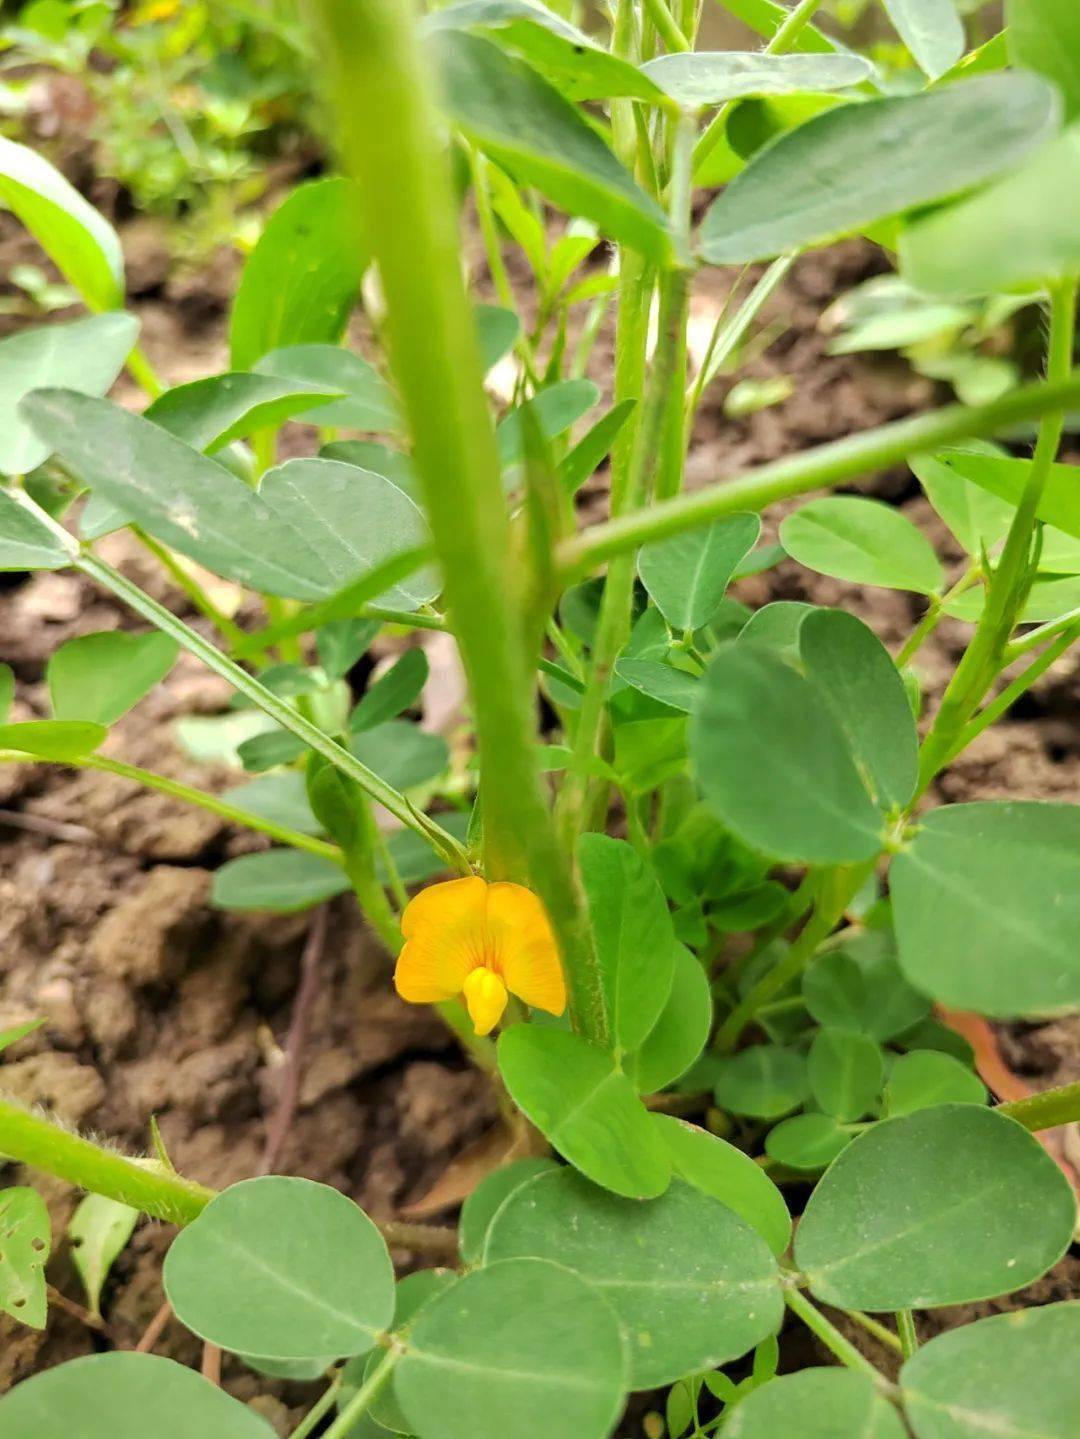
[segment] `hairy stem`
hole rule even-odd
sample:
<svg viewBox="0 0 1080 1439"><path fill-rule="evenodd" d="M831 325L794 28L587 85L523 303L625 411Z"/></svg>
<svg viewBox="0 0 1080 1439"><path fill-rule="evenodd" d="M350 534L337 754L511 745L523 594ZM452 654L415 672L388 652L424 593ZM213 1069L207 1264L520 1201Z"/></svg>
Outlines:
<svg viewBox="0 0 1080 1439"><path fill-rule="evenodd" d="M1036 1132L1080 1121L1080 1082L1075 1082L1067 1085L1047 1090L1024 1099L996 1106L996 1112L1014 1119L1032 1132Z"/></svg>
<svg viewBox="0 0 1080 1439"><path fill-rule="evenodd" d="M881 1381L882 1377L879 1372L801 1292L795 1289L787 1289L784 1294L785 1301L790 1308L840 1362L847 1367L868 1374L876 1381Z"/></svg>

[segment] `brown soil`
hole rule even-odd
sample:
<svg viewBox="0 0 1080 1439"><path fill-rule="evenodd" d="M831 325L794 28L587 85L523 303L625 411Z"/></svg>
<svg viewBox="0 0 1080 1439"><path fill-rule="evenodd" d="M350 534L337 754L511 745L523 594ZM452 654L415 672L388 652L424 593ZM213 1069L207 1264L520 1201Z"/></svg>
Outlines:
<svg viewBox="0 0 1080 1439"><path fill-rule="evenodd" d="M207 907L208 874L223 860L263 842L112 777L36 765L0 768L0 1028L44 1014L48 1024L11 1051L4 1062L5 1089L135 1150L145 1150L152 1114L178 1169L213 1186L256 1173L279 1089L283 1050L308 918L225 916ZM332 905L298 1111L279 1168L336 1185L381 1219L400 1215L495 1118L490 1093L432 1016L399 1003L389 984L389 964L350 900ZM787 328L750 373L790 375L797 387L787 403L734 424L723 417L719 384L703 409L690 465L695 484L922 407L934 398L931 388L896 361L828 357L816 320L829 299L880 267L870 248L852 243L800 261L770 310ZM1027 697L1019 714L983 738L941 782L942 798L989 796L1079 798L1080 760L1075 723L1080 664L1063 663ZM135 225L127 235L144 346L172 383L215 371L225 364L224 321L235 265L226 257L198 277L171 277L153 228ZM58 643L78 633L133 625L132 615L73 575L0 577L0 656L17 671L23 718L43 711L43 665ZM165 684L117 727L105 752L204 785L208 770L184 758L171 738L170 722L181 713L221 711L228 699L224 687L184 655ZM919 616L915 597L840 584L786 564L739 587L747 603L796 598L851 607L894 644ZM161 1304L160 1263L172 1231L144 1222L112 1272L104 1311L120 1343L133 1343ZM39 1369L102 1345L80 1322L54 1306L42 1335L0 1319L0 1390ZM1038 1086L1080 1077L1080 1018L1005 1032L1006 1059ZM254 1400L284 1434L310 1399L309 1387L271 1384L228 1362L224 1382L238 1397ZM79 1293L62 1234L77 1196L63 1185L34 1175L51 1205L57 1243L49 1280L71 1298ZM879 476L864 488L908 509L951 559L950 541L904 470ZM918 661L934 691L959 654L964 627L945 624ZM179 611L184 604L126 539L113 539L108 556ZM1080 1294L1080 1263L1068 1258L1030 1294L1034 1302ZM453 665L431 696L430 721L444 726L458 713ZM198 1364L199 1344L172 1323L156 1348ZM723 297L720 277L704 278L695 303L706 313ZM9 226L0 261L29 256Z"/></svg>

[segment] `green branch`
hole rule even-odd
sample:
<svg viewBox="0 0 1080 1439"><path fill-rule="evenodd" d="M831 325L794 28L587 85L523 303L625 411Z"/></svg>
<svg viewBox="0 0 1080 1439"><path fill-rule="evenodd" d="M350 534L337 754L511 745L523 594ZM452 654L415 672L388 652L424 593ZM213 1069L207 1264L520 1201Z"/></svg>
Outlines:
<svg viewBox="0 0 1080 1439"><path fill-rule="evenodd" d="M558 846L535 763L535 668L526 639L523 606L494 433L484 391L474 320L462 277L457 214L446 155L432 101L435 84L423 64L411 7L402 0L311 0L344 170L356 179L361 218L385 293L391 365L404 403L429 520L445 582L446 608L461 650L472 696L483 784L480 792L488 872L529 881L542 897L561 943L575 1024L590 1037L602 1038L605 1028L602 992L567 854Z"/></svg>
<svg viewBox="0 0 1080 1439"><path fill-rule="evenodd" d="M557 551L558 572L566 584L612 557L740 511L760 511L777 501L820 489L835 487L926 452L970 438L986 437L1009 430L1017 424L1080 402L1080 370L1074 370L1065 380L1025 385L986 405L971 407L954 405L821 445L656 505L647 510L612 518L563 543Z"/></svg>
<svg viewBox="0 0 1080 1439"><path fill-rule="evenodd" d="M1032 1133L1080 1121L1080 1081L1070 1084L1038 1093L1022 1100L1014 1101L997 1106L995 1111L1019 1122Z"/></svg>

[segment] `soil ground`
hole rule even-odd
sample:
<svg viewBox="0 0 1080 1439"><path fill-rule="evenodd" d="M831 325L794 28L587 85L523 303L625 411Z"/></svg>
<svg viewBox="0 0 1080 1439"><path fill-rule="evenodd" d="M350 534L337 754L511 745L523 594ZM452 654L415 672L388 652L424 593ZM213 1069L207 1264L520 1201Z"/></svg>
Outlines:
<svg viewBox="0 0 1080 1439"><path fill-rule="evenodd" d="M209 875L220 862L263 842L110 776L32 764L0 768L0 1028L44 1014L48 1023L5 1057L3 1085L27 1103L47 1105L64 1120L141 1151L147 1147L149 1117L156 1114L168 1152L181 1171L217 1187L257 1172L280 1085L282 1056L309 919L224 915L207 906ZM401 1217L496 1119L488 1089L428 1011L403 1006L391 992L389 963L349 899L332 904L304 1063L300 1105L278 1167L338 1186L379 1218ZM784 329L751 374L790 376L796 388L788 402L737 422L724 418L720 383L703 406L690 462L691 485L900 416L943 397L894 358L830 357L817 321L827 302L882 266L870 247L850 243L800 261L768 310ZM940 782L940 799L995 797L1080 799L1080 661L1060 662L1006 722L982 738ZM196 275L173 278L158 235L140 222L125 232L133 294L150 357L172 383L216 372L225 363L224 325L236 262L222 255ZM56 645L78 633L133 626L133 617L81 579L62 573L0 577L0 656L17 670L21 719L44 711L43 666ZM207 782L208 770L184 757L171 736L178 715L221 712L229 699L225 687L184 655L165 684L117 727L106 752L197 784ZM787 563L741 584L735 594L754 606L779 597L842 605L861 614L887 644L897 645L920 614L918 598L817 578ZM104 1311L118 1343L133 1344L161 1304L160 1267L172 1230L144 1222L112 1271ZM0 1391L40 1368L101 1346L102 1338L52 1305L47 1329L39 1334L0 1319ZM1006 1062L1035 1087L1080 1078L1080 1017L1001 1031ZM227 1361L223 1380L232 1393L255 1402L283 1434L310 1400L309 1386L271 1384ZM906 509L952 562L960 558L905 469L878 476L861 488ZM73 1299L80 1294L62 1234L77 1197L66 1186L33 1176L50 1201L57 1244L49 1281ZM451 654L435 651L426 722L445 729L457 721L460 687ZM918 661L932 693L940 688L962 646L964 626L943 624ZM110 540L106 555L185 615L184 602L129 540ZM1080 1261L1070 1256L1030 1294L1034 1301L1080 1296ZM199 1343L170 1323L156 1350L198 1365ZM723 298L724 280L706 275L696 290L695 313L704 326ZM33 250L10 226L0 232L0 273ZM821 1362L805 1336L790 1362ZM934 1317L932 1326L973 1317L959 1310ZM222 786L238 777L223 770L208 776ZM642 1433L636 1417L623 1434Z"/></svg>

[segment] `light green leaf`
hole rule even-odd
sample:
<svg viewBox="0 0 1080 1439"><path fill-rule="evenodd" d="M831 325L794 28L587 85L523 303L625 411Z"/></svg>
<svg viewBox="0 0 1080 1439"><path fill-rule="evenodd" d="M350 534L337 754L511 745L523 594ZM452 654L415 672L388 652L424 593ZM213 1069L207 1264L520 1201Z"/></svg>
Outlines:
<svg viewBox="0 0 1080 1439"><path fill-rule="evenodd" d="M352 182L339 178L321 179L296 188L271 217L245 265L230 319L231 362L234 369L246 370L269 351L296 344L337 342L341 338L368 262L359 233Z"/></svg>
<svg viewBox="0 0 1080 1439"><path fill-rule="evenodd" d="M427 18L425 28L428 32L447 29L485 31L502 46L519 52L557 89L570 100L594 100L627 96L655 104L663 101L664 94L654 81L626 61L600 47L587 34L535 0L465 0L461 3L435 10Z"/></svg>
<svg viewBox="0 0 1080 1439"><path fill-rule="evenodd" d="M337 426L366 431L401 433L403 424L397 401L389 386L376 369L360 356L338 345L309 343L275 349L260 358L254 366L256 373L311 386L324 386L344 393L345 397L320 408L311 421L324 426Z"/></svg>
<svg viewBox="0 0 1080 1439"><path fill-rule="evenodd" d="M961 477L939 454L914 457L910 464L932 506L970 556L980 559L984 550L989 552L1007 533L1014 509L1010 503ZM965 448L991 458L1005 458L1004 452L989 443L973 441Z"/></svg>
<svg viewBox="0 0 1080 1439"><path fill-rule="evenodd" d="M266 733L281 733L277 724L261 711L250 709L214 715L191 715L182 717L173 724L173 731L176 739L183 750L193 758L206 762L218 762L237 768L243 764L237 751L254 736Z"/></svg>
<svg viewBox="0 0 1080 1439"><path fill-rule="evenodd" d="M663 263L672 248L666 220L657 203L645 194L574 107L528 66L487 41L470 34L448 31L432 35L428 43L440 80L444 106L452 123L522 184L533 184L564 211L593 220L604 234Z"/></svg>
<svg viewBox="0 0 1080 1439"><path fill-rule="evenodd" d="M774 651L777 655L796 663L800 660L799 633L805 618L815 610L815 606L799 601L775 601L765 605L752 613L735 636L740 643L751 643L763 645Z"/></svg>
<svg viewBox="0 0 1080 1439"><path fill-rule="evenodd" d="M539 391L535 396L507 414L498 426L497 437L501 463L505 469L524 463L528 455L529 433L532 426L542 440L551 440L563 434L599 400L600 392L595 383L587 379L572 379L557 382Z"/></svg>
<svg viewBox="0 0 1080 1439"><path fill-rule="evenodd" d="M16 216L92 310L107 310L121 306L124 294L124 266L120 241L114 229L46 159L27 147L0 136L0 199Z"/></svg>
<svg viewBox="0 0 1080 1439"><path fill-rule="evenodd" d="M608 1439L625 1399L626 1358L618 1322L609 1304L592 1286L560 1265L534 1259L501 1261L469 1274L423 1307L393 1381L395 1395L412 1426L429 1439L549 1439L554 1432L580 1439Z"/></svg>
<svg viewBox="0 0 1080 1439"><path fill-rule="evenodd" d="M852 1136L831 1114L803 1113L782 1121L771 1129L765 1139L766 1153L778 1163L794 1169L812 1172L826 1168L851 1142Z"/></svg>
<svg viewBox="0 0 1080 1439"><path fill-rule="evenodd" d="M767 41L771 40L789 15L789 8L775 0L724 0L724 8L752 31ZM833 53L837 47L831 39L810 23L802 27L794 38L791 47L794 51L802 53Z"/></svg>
<svg viewBox="0 0 1080 1439"><path fill-rule="evenodd" d="M351 737L349 746L355 756L388 784L400 791L409 790L436 778L446 770L449 764L449 747L441 735L426 732L410 721L397 719L389 721Z"/></svg>
<svg viewBox="0 0 1080 1439"><path fill-rule="evenodd" d="M1013 64L1042 73L1058 87L1064 99L1066 118L1070 120L1080 115L1080 13L1071 0L1007 0L1006 13L1009 54Z"/></svg>
<svg viewBox="0 0 1080 1439"><path fill-rule="evenodd" d="M655 1025L667 1001L673 982L675 943L668 907L656 878L635 849L626 842L601 834L584 834L578 841L578 862L587 902L597 963L600 970L608 1019L616 1053L637 1050Z"/></svg>
<svg viewBox="0 0 1080 1439"><path fill-rule="evenodd" d="M42 720L0 725L0 749L10 749L61 762L71 761L93 753L107 739L108 731L103 725L89 722L61 720Z"/></svg>
<svg viewBox="0 0 1080 1439"><path fill-rule="evenodd" d="M899 254L903 276L913 285L931 294L966 295L994 293L1023 286L1042 286L1080 269L1080 126L1076 125L1038 151L1023 167L974 196L916 221L900 233Z"/></svg>
<svg viewBox="0 0 1080 1439"><path fill-rule="evenodd" d="M18 1024L0 1031L0 1054L23 1038L43 1026L46 1022L44 1018L38 1018Z"/></svg>
<svg viewBox="0 0 1080 1439"><path fill-rule="evenodd" d="M286 421L316 408L325 409L340 394L336 388L265 375L233 372L198 380L168 390L144 411L145 416L194 448L211 455L235 440L247 437L264 428L275 429Z"/></svg>
<svg viewBox="0 0 1080 1439"><path fill-rule="evenodd" d="M61 645L51 656L46 667L46 676L53 712L57 720L85 720L108 727L134 706L170 672L179 651L176 641L156 630L143 634L109 631L79 636Z"/></svg>
<svg viewBox="0 0 1080 1439"><path fill-rule="evenodd" d="M313 814L308 799L303 775L294 770L265 775L225 791L221 796L223 800L253 815L310 835L320 834L323 828Z"/></svg>
<svg viewBox="0 0 1080 1439"><path fill-rule="evenodd" d="M883 0L884 6L897 32L918 65L931 80L936 80L955 65L964 53L965 47L964 27L953 0Z"/></svg>
<svg viewBox="0 0 1080 1439"><path fill-rule="evenodd" d="M960 81L920 94L871 100L830 109L783 135L756 154L708 211L700 231L700 252L709 263L727 264L761 260L858 230L903 211L957 193L1013 168L1056 130L1060 105L1055 90L1030 72L1003 72Z"/></svg>
<svg viewBox="0 0 1080 1439"><path fill-rule="evenodd" d="M94 395L104 395L116 379L138 335L139 321L132 315L113 313L23 331L0 341L0 471L8 475L25 474L43 463L50 451L18 413L17 407L25 395L42 386L59 386Z"/></svg>
<svg viewBox="0 0 1080 1439"><path fill-rule="evenodd" d="M289 849L274 849L265 852L247 855L228 861L214 872L211 889L211 903L217 908L227 910L245 910L291 913L303 910L351 889L351 884L341 869L330 860L315 854Z"/></svg>
<svg viewBox="0 0 1080 1439"><path fill-rule="evenodd" d="M859 84L873 73L870 62L855 54L781 54L696 51L663 55L644 64L642 70L682 107L689 109L714 106L750 96L832 91Z"/></svg>
<svg viewBox="0 0 1080 1439"><path fill-rule="evenodd" d="M99 1194L88 1194L78 1204L68 1226L68 1238L72 1252L72 1261L82 1280L92 1314L100 1314L101 1292L111 1267L128 1242L140 1217L139 1211Z"/></svg>
<svg viewBox="0 0 1080 1439"><path fill-rule="evenodd" d="M873 632L860 619L841 610L818 609L806 617L799 630L800 653L808 674L818 683L848 739L855 759L882 809L904 806L913 796L918 778L918 735L904 683L890 655Z"/></svg>
<svg viewBox="0 0 1080 1439"><path fill-rule="evenodd" d="M34 513L20 504L10 493L0 487L0 571L53 570L63 568L71 563L72 555L57 535L40 521Z"/></svg>
<svg viewBox="0 0 1080 1439"><path fill-rule="evenodd" d="M740 1115L769 1119L778 1117L794 1109L809 1097L810 1089L805 1056L794 1050L771 1044L751 1045L736 1054L722 1056L715 1064L715 1097L718 1105Z"/></svg>
<svg viewBox="0 0 1080 1439"><path fill-rule="evenodd" d="M485 1262L534 1257L559 1263L589 1281L613 1306L623 1327L630 1355L630 1387L635 1390L651 1389L697 1371L732 1361L779 1328L784 1310L776 1262L762 1238L731 1209L678 1178L662 1196L647 1203L611 1195L567 1168L534 1178L513 1193L493 1219L485 1253Z"/></svg>
<svg viewBox="0 0 1080 1439"><path fill-rule="evenodd" d="M570 1032L517 1024L503 1032L498 1041L499 1066L511 1097L561 1155L595 1182L627 1197L653 1197L663 1192L670 1180L671 1162L627 1076L617 1069L613 1058Z"/></svg>
<svg viewBox="0 0 1080 1439"><path fill-rule="evenodd" d="M946 1103L985 1104L987 1099L986 1088L974 1072L951 1055L932 1050L915 1050L898 1058L891 1067L884 1097L884 1109L888 1116L900 1115Z"/></svg>
<svg viewBox="0 0 1080 1439"><path fill-rule="evenodd" d="M807 1074L813 1099L825 1112L841 1122L851 1122L861 1119L872 1110L880 1094L885 1074L883 1055L876 1043L864 1035L837 1029L822 1029L815 1036L807 1056Z"/></svg>
<svg viewBox="0 0 1080 1439"><path fill-rule="evenodd" d="M702 964L684 945L675 944L671 989L660 1016L637 1050L624 1057L623 1068L640 1093L647 1094L658 1092L682 1076L699 1057L708 1039L713 1017L712 997L708 979Z"/></svg>
<svg viewBox="0 0 1080 1439"><path fill-rule="evenodd" d="M991 1016L1041 1016L1068 1012L1080 1005L1080 953L1075 942L1080 922L1080 806L1037 802L978 802L948 806L923 816L914 840L893 861L890 879L900 964L909 981L941 1003Z"/></svg>
<svg viewBox="0 0 1080 1439"><path fill-rule="evenodd" d="M883 1121L861 1135L835 1161L812 1194L795 1236L795 1260L817 1298L838 1307L876 1311L934 1307L982 1300L1019 1289L1045 1273L1069 1246L1076 1217L1076 1201L1066 1177L1034 1137L1018 1123L986 1108L950 1104Z"/></svg>
<svg viewBox="0 0 1080 1439"><path fill-rule="evenodd" d="M647 591L671 628L680 632L697 630L708 624L718 611L735 569L757 541L761 526L760 517L750 514L737 514L678 536L643 546L638 556L638 572Z"/></svg>
<svg viewBox="0 0 1080 1439"><path fill-rule="evenodd" d="M483 369L487 372L513 347L521 331L521 323L518 315L512 310L499 305L479 304L474 309Z"/></svg>
<svg viewBox="0 0 1080 1439"><path fill-rule="evenodd" d="M275 1432L263 1418L193 1370L171 1360L147 1354L119 1351L80 1358L49 1368L20 1383L0 1400L0 1423L5 1439L43 1439L47 1436L78 1435L78 1439L133 1439L146 1433L148 1416L152 1416L154 1439L274 1439Z"/></svg>
<svg viewBox="0 0 1080 1439"><path fill-rule="evenodd" d="M781 1192L748 1154L709 1132L676 1118L661 1114L652 1114L652 1122L668 1151L675 1174L731 1209L760 1234L775 1255L780 1256L786 1251L791 1236L791 1218Z"/></svg>
<svg viewBox="0 0 1080 1439"><path fill-rule="evenodd" d="M27 1187L11 1187L0 1190L0 1235L4 1240L0 1252L0 1312L5 1312L23 1324L38 1330L45 1328L47 1306L44 1268L49 1256L51 1235L48 1211L43 1199L34 1189Z"/></svg>
<svg viewBox="0 0 1080 1439"><path fill-rule="evenodd" d="M970 448L939 451L937 458L965 482L969 482L1007 501L1014 509L1026 486L1031 466L1031 460L998 457L975 452ZM1053 464L1050 469L1037 509L1038 518L1075 538L1080 537L1080 467L1066 464Z"/></svg>
<svg viewBox="0 0 1080 1439"><path fill-rule="evenodd" d="M721 1439L778 1439L789 1425L793 1415L798 1415L799 1439L839 1439L840 1435L861 1439L904 1439L905 1429L893 1406L882 1396L870 1375L837 1368L810 1369L778 1378L754 1390L739 1402L720 1431Z"/></svg>
<svg viewBox="0 0 1080 1439"><path fill-rule="evenodd" d="M492 1221L506 1200L519 1188L540 1174L557 1171L559 1167L554 1160L544 1157L529 1157L516 1160L497 1169L486 1175L464 1201L459 1222L459 1246L462 1259L467 1266L473 1267L482 1263L485 1244Z"/></svg>
<svg viewBox="0 0 1080 1439"><path fill-rule="evenodd" d="M854 496L828 496L813 500L786 517L780 524L780 540L788 554L806 567L850 582L910 590L926 594L934 593L943 583L942 567L930 543L901 512L881 502Z"/></svg>
<svg viewBox="0 0 1080 1439"><path fill-rule="evenodd" d="M987 1317L931 1338L904 1366L899 1377L904 1407L918 1439L1072 1439L1080 1403L1080 1368L1074 1363L1080 1338L1080 1303L1051 1304Z"/></svg>
<svg viewBox="0 0 1080 1439"><path fill-rule="evenodd" d="M640 693L684 714L692 712L697 703L699 682L696 676L666 663L649 659L620 658L616 661L615 675Z"/></svg>
<svg viewBox="0 0 1080 1439"><path fill-rule="evenodd" d="M0 725L6 723L15 692L15 677L10 665L0 662Z"/></svg>
<svg viewBox="0 0 1080 1439"><path fill-rule="evenodd" d="M560 463L558 469L559 478L568 494L574 494L594 473L610 452L615 440L638 403L632 399L626 399L613 406L587 431Z"/></svg>
<svg viewBox="0 0 1080 1439"><path fill-rule="evenodd" d="M359 1354L370 1348L391 1320L394 1308L393 1268L382 1235L361 1209L339 1191L307 1180L274 1176L240 1182L221 1192L174 1240L163 1267L165 1292L180 1321L200 1337L229 1350L283 1360Z"/></svg>
<svg viewBox="0 0 1080 1439"><path fill-rule="evenodd" d="M694 772L710 809L746 844L776 858L821 863L852 863L872 857L882 845L882 821L859 776L846 737L818 687L764 647L740 641L718 651L701 680L701 702L691 723L690 746Z"/></svg>

